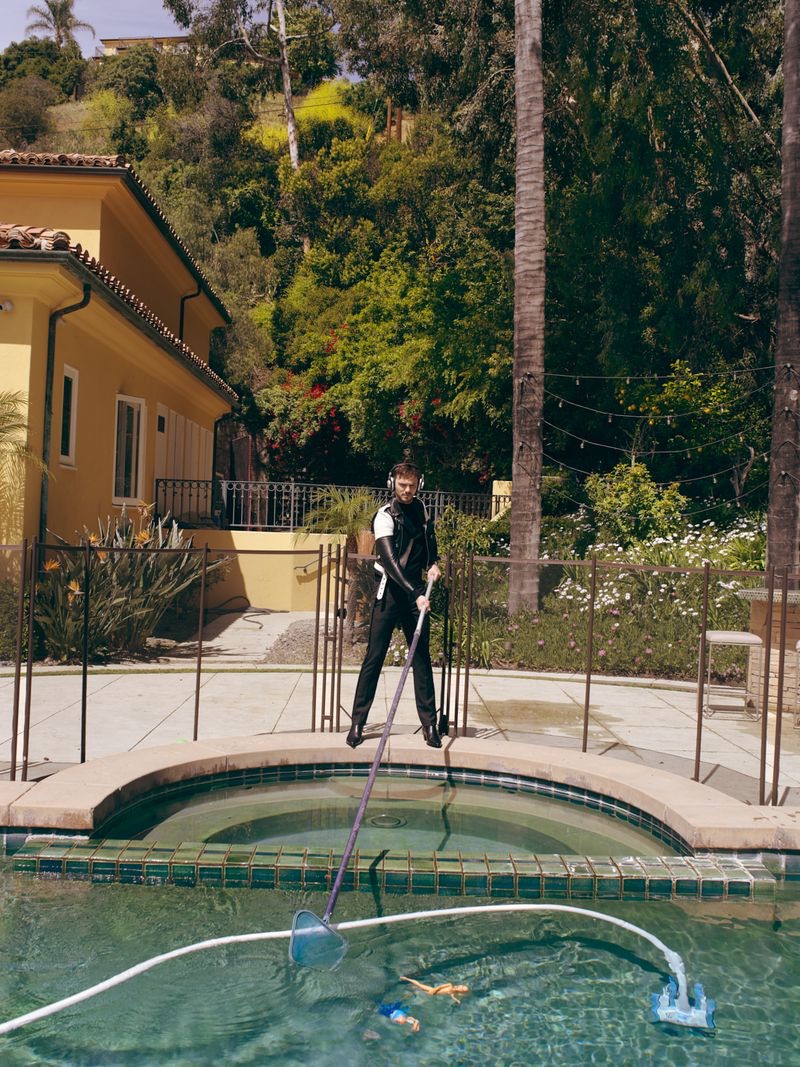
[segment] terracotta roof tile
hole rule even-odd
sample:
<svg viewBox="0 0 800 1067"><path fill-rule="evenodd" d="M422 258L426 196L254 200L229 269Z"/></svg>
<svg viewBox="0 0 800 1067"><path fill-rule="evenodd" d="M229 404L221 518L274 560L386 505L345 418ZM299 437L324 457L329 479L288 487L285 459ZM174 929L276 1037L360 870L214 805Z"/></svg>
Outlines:
<svg viewBox="0 0 800 1067"><path fill-rule="evenodd" d="M53 229L0 222L0 251L8 249L23 249L33 251L68 251L86 268L154 330L169 342L181 360L197 370L215 387L235 401L238 397L234 390L160 320L151 309L114 275L78 244L73 244L68 234Z"/></svg>
<svg viewBox="0 0 800 1067"><path fill-rule="evenodd" d="M48 251L55 250L70 250L71 242L69 235L64 232L42 227L24 226L0 223L0 248L28 248Z"/></svg>
<svg viewBox="0 0 800 1067"><path fill-rule="evenodd" d="M229 313L186 245L172 226L152 195L124 155L86 155L74 153L35 153L8 149L0 151L0 167L20 166L66 168L91 170L100 168L118 170L127 176L147 203L148 208L191 266L192 271L230 322Z"/></svg>

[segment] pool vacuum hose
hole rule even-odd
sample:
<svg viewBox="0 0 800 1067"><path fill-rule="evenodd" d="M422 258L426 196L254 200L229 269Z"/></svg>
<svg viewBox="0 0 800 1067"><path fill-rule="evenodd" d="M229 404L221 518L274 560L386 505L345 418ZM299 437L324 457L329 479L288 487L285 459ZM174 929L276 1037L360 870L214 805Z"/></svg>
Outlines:
<svg viewBox="0 0 800 1067"><path fill-rule="evenodd" d="M652 995L652 1011L654 1021L694 1028L713 1029L715 1004L705 996L701 984L694 987L694 1004L689 1001L685 968L681 957L651 933L624 920L587 909L557 904L508 903L489 905L478 905L421 911L342 922L331 929L342 931L405 922L477 914L542 911L582 915L620 927L643 937L662 952L673 975L662 993ZM104 981L77 993L0 1024L0 1035L9 1033L102 993L170 960L199 951L233 944L292 938L290 929L225 936L194 943L148 959Z"/></svg>

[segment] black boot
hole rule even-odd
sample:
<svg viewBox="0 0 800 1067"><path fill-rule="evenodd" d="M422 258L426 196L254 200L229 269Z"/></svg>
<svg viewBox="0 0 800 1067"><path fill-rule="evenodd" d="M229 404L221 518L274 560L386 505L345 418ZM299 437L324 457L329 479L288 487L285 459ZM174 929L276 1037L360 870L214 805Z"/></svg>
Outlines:
<svg viewBox="0 0 800 1067"><path fill-rule="evenodd" d="M435 723L428 725L423 725L422 730L425 741L428 746L437 749L442 747L442 742L436 727Z"/></svg>
<svg viewBox="0 0 800 1067"><path fill-rule="evenodd" d="M357 748L364 741L363 734L364 724L359 722L353 721L346 738L346 743L353 749Z"/></svg>

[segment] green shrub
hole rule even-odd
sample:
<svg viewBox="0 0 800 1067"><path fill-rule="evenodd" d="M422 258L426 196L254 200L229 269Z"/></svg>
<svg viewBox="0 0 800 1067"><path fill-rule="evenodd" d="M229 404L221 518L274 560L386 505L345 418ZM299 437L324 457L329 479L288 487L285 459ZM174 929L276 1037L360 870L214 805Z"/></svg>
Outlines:
<svg viewBox="0 0 800 1067"><path fill-rule="evenodd" d="M688 500L679 491L676 484L661 486L654 482L647 467L641 463L621 463L605 474L592 474L586 480L584 488L590 502L600 536L614 541L624 546L651 536L665 536L675 529L688 505Z"/></svg>
<svg viewBox="0 0 800 1067"><path fill-rule="evenodd" d="M616 545L594 545L599 561L594 609L592 670L608 674L657 676L691 679L696 678L703 589L703 574L685 571L700 568L706 559L715 570L763 569L765 541L762 519L743 519L723 531L712 523L690 526L683 536L655 538L635 543L624 549ZM540 611L508 617L508 567L502 559L474 564L470 664L483 667L515 665L528 670L582 672L586 667L591 578L588 562L560 565L542 563L540 577ZM734 575L712 576L709 592L708 628L716 629L748 629L749 605L736 594L747 585L760 584L760 579ZM714 666L721 680L741 681L746 671L746 652L721 649ZM568 530L550 530L547 548L559 559L575 558L574 546L568 543ZM442 629L434 618L435 650L441 647ZM583 524L570 522L569 528L581 539L586 533ZM461 626L462 656L466 649L466 621ZM453 592L452 614L458 614L458 589ZM604 561L619 564L612 569L601 566Z"/></svg>
<svg viewBox="0 0 800 1067"><path fill-rule="evenodd" d="M442 557L448 554L458 560L467 554L500 556L507 555L510 536L510 511L494 519L486 519L464 514L449 504L441 514L436 524L437 543Z"/></svg>
<svg viewBox="0 0 800 1067"><path fill-rule="evenodd" d="M0 661L15 659L16 653L18 602L18 584L4 579L0 584ZM26 647L26 627L23 633L23 655Z"/></svg>
<svg viewBox="0 0 800 1067"><path fill-rule="evenodd" d="M79 545L90 547L90 587L88 641L90 661L101 660L117 653L135 653L142 650L164 613L177 597L199 580L202 568L202 553L192 550L192 539L185 538L175 522L153 521L148 508L140 508L135 523L124 510L115 524L100 525L98 534L85 529ZM74 662L82 657L86 552L66 548L49 554L43 565L41 579L37 589L35 619L42 654L58 662ZM208 573L216 571L227 562L221 558L208 565ZM165 552L146 551L154 549L181 550Z"/></svg>

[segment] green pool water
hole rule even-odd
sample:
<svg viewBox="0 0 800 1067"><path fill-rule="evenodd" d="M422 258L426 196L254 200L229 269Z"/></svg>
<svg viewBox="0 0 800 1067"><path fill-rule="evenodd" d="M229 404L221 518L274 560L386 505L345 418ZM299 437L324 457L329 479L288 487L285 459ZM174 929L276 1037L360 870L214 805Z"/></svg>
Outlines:
<svg viewBox="0 0 800 1067"><path fill-rule="evenodd" d="M546 854L617 855L669 855L676 851L659 839L623 821L577 805L517 791L454 784L444 781L378 776L357 843L362 849L463 852L468 854L523 852ZM338 776L324 779L263 786L226 788L145 802L107 823L97 835L110 838L145 838L163 843L218 841L239 844L271 843L343 849L364 788L364 777Z"/></svg>
<svg viewBox="0 0 800 1067"><path fill-rule="evenodd" d="M0 1063L7 1065L261 1065L331 1067L370 1065L570 1065L713 1065L750 1063L791 1067L800 1061L795 999L800 983L800 904L781 900L770 904L592 903L591 907L645 927L684 957L690 983L699 978L718 1002L717 1029L713 1034L662 1027L649 1021L649 996L666 981L664 958L644 939L583 916L531 914L475 916L348 932L350 952L336 973L309 971L289 964L286 941L236 945L174 960L107 993L0 1039ZM200 939L267 929L287 929L298 906L321 910L326 896L240 890L186 889L37 881L0 871L0 1003L6 1019L96 983L148 957ZM338 920L437 907L437 899L345 894L336 907ZM402 974L432 984L448 981L467 984L471 990L461 1005L409 991ZM419 1034L389 1023L377 1013L378 1003L402 999L423 1024Z"/></svg>

